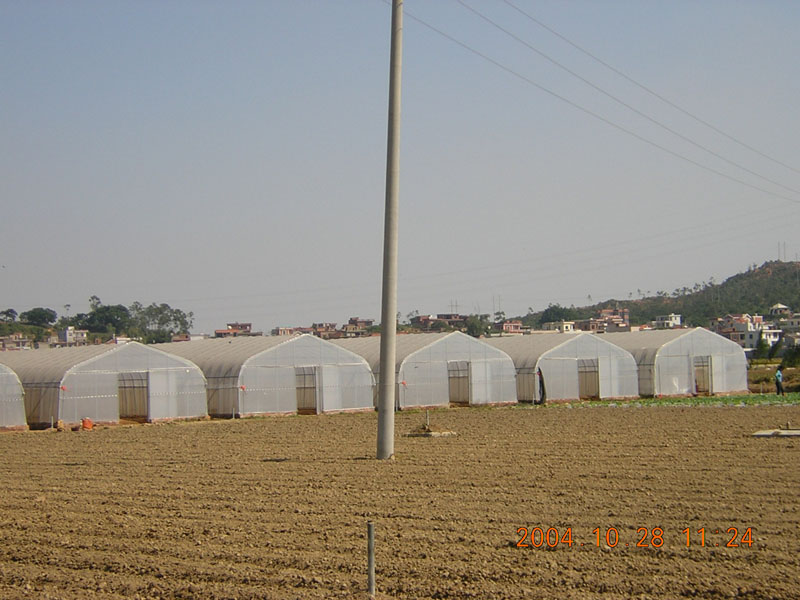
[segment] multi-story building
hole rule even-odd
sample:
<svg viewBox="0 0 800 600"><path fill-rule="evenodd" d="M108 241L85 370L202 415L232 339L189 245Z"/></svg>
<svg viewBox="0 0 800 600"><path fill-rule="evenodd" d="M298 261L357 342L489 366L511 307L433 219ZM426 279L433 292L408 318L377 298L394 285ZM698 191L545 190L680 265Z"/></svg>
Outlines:
<svg viewBox="0 0 800 600"><path fill-rule="evenodd" d="M358 317L351 317L348 322L348 324L356 327L360 329L364 329L365 330L374 325L374 319L362 319Z"/></svg>
<svg viewBox="0 0 800 600"><path fill-rule="evenodd" d="M223 337L258 336L263 335L262 332L252 332L252 323L243 323L235 322L233 323L228 323L226 329L215 330L215 337L219 338Z"/></svg>
<svg viewBox="0 0 800 600"><path fill-rule="evenodd" d="M361 319L357 317L351 317L347 324L343 325L341 329L342 337L361 337L369 334L368 329L374 325L374 319Z"/></svg>
<svg viewBox="0 0 800 600"><path fill-rule="evenodd" d="M792 313L791 309L788 306L778 303L770 307L769 314L772 317L783 317L790 316Z"/></svg>
<svg viewBox="0 0 800 600"><path fill-rule="evenodd" d="M592 317L588 319L576 320L574 323L574 329L577 330L592 333L605 333L606 321Z"/></svg>
<svg viewBox="0 0 800 600"><path fill-rule="evenodd" d="M673 329L682 327L682 316L679 314L669 313L671 314L657 316L653 322L653 327L656 329Z"/></svg>
<svg viewBox="0 0 800 600"><path fill-rule="evenodd" d="M444 313L440 314L437 314L435 320L445 322L448 326L458 330L460 330L466 327L467 316L455 313Z"/></svg>
<svg viewBox="0 0 800 600"><path fill-rule="evenodd" d="M605 322L605 332L623 332L630 331L630 320L629 309L617 306L614 308L601 309L597 314L597 318Z"/></svg>
<svg viewBox="0 0 800 600"><path fill-rule="evenodd" d="M323 322L325 323L313 323L311 328L314 335L323 339L333 339L343 337L342 333L337 331L337 324L335 323Z"/></svg>
<svg viewBox="0 0 800 600"><path fill-rule="evenodd" d="M584 331L592 333L621 332L630 331L629 309L617 307L613 308L600 309L594 316L588 319L576 320L574 323L574 330Z"/></svg>
<svg viewBox="0 0 800 600"><path fill-rule="evenodd" d="M783 343L783 348L793 348L800 347L800 332L785 332L782 337Z"/></svg>
<svg viewBox="0 0 800 600"><path fill-rule="evenodd" d="M495 330L502 333L504 335L523 335L523 325L521 320L505 320L494 325Z"/></svg>
<svg viewBox="0 0 800 600"><path fill-rule="evenodd" d="M20 332L16 332L0 338L0 350L4 351L21 350L30 350L33 346L33 340Z"/></svg>
<svg viewBox="0 0 800 600"><path fill-rule="evenodd" d="M294 335L298 332L298 328L294 327L276 327L271 330L271 335L276 336L289 336Z"/></svg>
<svg viewBox="0 0 800 600"><path fill-rule="evenodd" d="M760 338L771 347L781 339L782 330L774 328L760 315L751 315L746 314L729 314L724 317L713 320L710 325L711 330L737 343L746 349L755 349L758 345Z"/></svg>
<svg viewBox="0 0 800 600"><path fill-rule="evenodd" d="M173 342L196 341L206 339L208 338L208 335L203 333L198 334L184 333L179 333L172 336L171 341Z"/></svg>
<svg viewBox="0 0 800 600"><path fill-rule="evenodd" d="M569 333L575 330L575 321L556 321L554 322L549 322L541 324L542 330L547 331L557 331L563 333Z"/></svg>
<svg viewBox="0 0 800 600"><path fill-rule="evenodd" d="M410 324L414 327L421 330L425 331L430 329L432 324L436 321L436 315L417 315L410 318Z"/></svg>
<svg viewBox="0 0 800 600"><path fill-rule="evenodd" d="M780 319L779 324L781 329L787 332L796 332L800 331L800 313L795 313L789 317L785 319Z"/></svg>
<svg viewBox="0 0 800 600"><path fill-rule="evenodd" d="M782 335L782 331L777 329L772 329L764 328L756 331L752 331L742 332L740 344L746 349L755 349L758 345L760 339L762 339L770 348L780 341Z"/></svg>
<svg viewBox="0 0 800 600"><path fill-rule="evenodd" d="M69 326L58 332L58 344L64 346L74 346L87 345L88 330L81 330L77 329L73 326Z"/></svg>

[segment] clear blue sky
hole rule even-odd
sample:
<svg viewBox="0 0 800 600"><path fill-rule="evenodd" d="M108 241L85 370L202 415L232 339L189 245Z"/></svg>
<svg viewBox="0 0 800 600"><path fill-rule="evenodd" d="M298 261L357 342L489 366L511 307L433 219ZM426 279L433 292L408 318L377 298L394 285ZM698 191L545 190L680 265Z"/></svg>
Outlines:
<svg viewBox="0 0 800 600"><path fill-rule="evenodd" d="M379 316L391 5L379 0L59 2L1 0L0 10L0 308L51 307L60 314L86 311L92 293L107 304L164 302L195 313L195 330L209 332L234 320L252 322L257 329ZM800 221L800 3L767 1L598 1L464 0L480 16L455 0L406 0L401 144L399 310L425 313L503 310L512 316L555 303L578 305L686 286L714 277L718 280L777 256L779 245L791 261L800 253L797 226ZM682 108L770 158L744 147L660 100L567 43L565 38ZM542 57L543 53L652 119L645 119Z"/></svg>

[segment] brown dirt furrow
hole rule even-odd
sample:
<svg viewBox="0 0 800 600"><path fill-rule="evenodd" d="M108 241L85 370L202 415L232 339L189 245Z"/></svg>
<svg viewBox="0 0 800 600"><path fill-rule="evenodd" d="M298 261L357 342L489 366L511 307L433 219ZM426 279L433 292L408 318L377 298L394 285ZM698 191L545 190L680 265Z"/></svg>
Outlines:
<svg viewBox="0 0 800 600"><path fill-rule="evenodd" d="M0 598L357 598L366 596L366 522L375 522L379 598L800 598L800 439L754 439L752 431L800 421L799 406L721 407L561 407L457 409L431 412L432 425L459 433L447 438L403 437L423 423L424 413L398 413L394 461L375 461L375 413L271 418L103 428L90 432L19 432L0 435L2 502L0 509Z"/></svg>

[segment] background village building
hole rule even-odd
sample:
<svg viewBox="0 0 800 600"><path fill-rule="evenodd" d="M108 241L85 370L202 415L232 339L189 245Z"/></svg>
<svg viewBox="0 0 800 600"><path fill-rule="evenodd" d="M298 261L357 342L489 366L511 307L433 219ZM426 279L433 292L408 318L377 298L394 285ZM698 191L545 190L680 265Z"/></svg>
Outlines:
<svg viewBox="0 0 800 600"><path fill-rule="evenodd" d="M747 393L747 361L742 346L704 328L661 330L603 334L604 339L630 352L636 360L639 378L639 392L642 396L723 394L736 392Z"/></svg>
<svg viewBox="0 0 800 600"><path fill-rule="evenodd" d="M780 324L781 328L785 331L794 333L800 331L800 313L794 313L788 317L780 319Z"/></svg>
<svg viewBox="0 0 800 600"><path fill-rule="evenodd" d="M603 337L586 333L556 333L550 334L486 339L487 343L507 353L513 359L517 374L517 396L520 402L540 402L537 370L541 368L544 379L547 400L575 400L581 398L629 398L638 396L637 365L630 353L606 341Z"/></svg>
<svg viewBox="0 0 800 600"><path fill-rule="evenodd" d="M0 431L15 430L23 430L28 429L25 412L24 397L23 388L19 379L15 372L5 365L0 364Z"/></svg>
<svg viewBox="0 0 800 600"><path fill-rule="evenodd" d="M88 330L77 329L73 326L69 326L64 329L58 331L58 339L57 344L63 346L78 346L87 344L88 336Z"/></svg>
<svg viewBox="0 0 800 600"><path fill-rule="evenodd" d="M337 328L337 323L329 322L321 322L319 323L312 323L311 329L313 334L323 339L334 339L342 336L342 333Z"/></svg>
<svg viewBox="0 0 800 600"><path fill-rule="evenodd" d="M290 327L276 327L271 330L272 336L281 336L303 334L309 334L317 336L323 339L335 339L349 337L358 337L369 335L369 330L374 324L374 319L362 319L358 317L351 317L348 322L338 329L336 323L323 322L319 323L313 323L311 327L304 327L300 326Z"/></svg>
<svg viewBox="0 0 800 600"><path fill-rule="evenodd" d="M159 344L159 348L190 360L201 368L208 382L208 411L212 416L237 417L267 414L315 413L373 409L373 392L374 380L368 364L359 356L313 335L304 334L294 337L260 336L218 340L211 339L194 342Z"/></svg>
<svg viewBox="0 0 800 600"><path fill-rule="evenodd" d="M713 320L709 326L712 331L737 343L747 351L751 351L757 348L761 340L771 348L781 340L783 330L775 328L760 315L745 314L729 314L724 317ZM787 325L791 325L791 319L786 319Z"/></svg>
<svg viewBox="0 0 800 600"><path fill-rule="evenodd" d="M524 326L521 320L509 319L494 324L494 329L503 335L522 335L527 332L528 334L530 330Z"/></svg>
<svg viewBox="0 0 800 600"><path fill-rule="evenodd" d="M343 325L340 331L343 333L342 337L359 337L367 335L370 328L374 326L374 319L364 319L357 317L351 317L347 324Z"/></svg>
<svg viewBox="0 0 800 600"><path fill-rule="evenodd" d="M507 354L479 340L459 332L398 335L396 343L396 409L418 407L448 406L450 402L463 405L506 404L516 402L515 368ZM370 364L377 381L380 375L380 336L336 340L334 343L360 355Z"/></svg>
<svg viewBox="0 0 800 600"><path fill-rule="evenodd" d="M6 351L29 350L33 348L33 339L21 332L15 332L5 336L0 337L0 351Z"/></svg>
<svg viewBox="0 0 800 600"><path fill-rule="evenodd" d="M592 333L619 332L631 330L629 318L629 309L617 307L613 308L607 308L598 310L595 316L588 319L578 320L574 322L574 329L580 331L584 331ZM562 332L567 332L567 329L561 329Z"/></svg>
<svg viewBox="0 0 800 600"><path fill-rule="evenodd" d="M25 407L28 424L33 428L48 427L60 420L68 424L78 424L85 416L99 423L116 423L122 418L155 421L203 417L207 415L205 397L205 381L199 369L188 361L136 342L130 342L123 345L100 345L0 353L0 363L4 363L17 374L25 390Z"/></svg>
<svg viewBox="0 0 800 600"><path fill-rule="evenodd" d="M795 348L800 347L800 332L795 331L783 333L782 339L782 344L784 349L791 349Z"/></svg>
<svg viewBox="0 0 800 600"><path fill-rule="evenodd" d="M434 315L416 315L410 318L409 322L412 327L421 331L429 331L444 327L451 330L462 331L466 330L466 322L469 316L456 313L441 313Z"/></svg>
<svg viewBox="0 0 800 600"><path fill-rule="evenodd" d="M226 329L221 329L215 330L215 337L218 338L239 337L258 336L262 336L263 332L252 332L252 323L243 323L236 322L232 323L228 323Z"/></svg>
<svg viewBox="0 0 800 600"><path fill-rule="evenodd" d="M652 327L656 329L673 329L682 327L682 315L671 313L669 314L656 316L654 321L652 323Z"/></svg>
<svg viewBox="0 0 800 600"><path fill-rule="evenodd" d="M791 316L792 314L791 308L781 303L778 303L770 307L769 314L772 317L778 318Z"/></svg>
<svg viewBox="0 0 800 600"><path fill-rule="evenodd" d="M575 321L565 321L561 320L563 321L547 322L542 324L542 331L556 331L562 333L571 333L575 331Z"/></svg>

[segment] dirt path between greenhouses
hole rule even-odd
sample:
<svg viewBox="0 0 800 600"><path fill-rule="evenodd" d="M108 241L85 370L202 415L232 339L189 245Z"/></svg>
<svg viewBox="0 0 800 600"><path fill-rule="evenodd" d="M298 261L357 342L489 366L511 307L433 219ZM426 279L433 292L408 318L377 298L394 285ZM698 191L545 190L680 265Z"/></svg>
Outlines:
<svg viewBox="0 0 800 600"><path fill-rule="evenodd" d="M571 408L564 407L455 409L431 413L431 425L459 433L446 438L401 437L423 423L424 413L397 414L396 460L374 461L376 415L372 413L116 427L76 433L26 432L0 434L0 598L366 598L366 523L372 519L376 528L377 584L380 598L800 598L800 438L756 439L750 433L800 420L799 406L721 407L615 407Z"/></svg>

